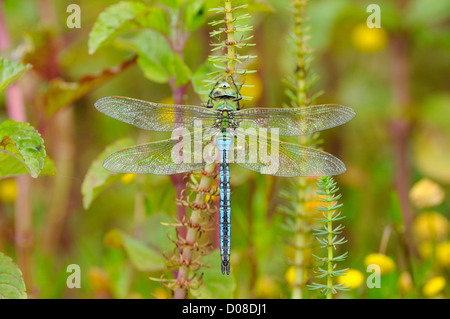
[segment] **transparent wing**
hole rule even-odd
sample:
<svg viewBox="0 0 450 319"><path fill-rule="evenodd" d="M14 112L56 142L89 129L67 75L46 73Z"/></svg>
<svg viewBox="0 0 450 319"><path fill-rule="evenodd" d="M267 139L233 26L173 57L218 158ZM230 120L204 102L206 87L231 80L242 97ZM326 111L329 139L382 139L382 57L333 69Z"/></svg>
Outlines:
<svg viewBox="0 0 450 319"><path fill-rule="evenodd" d="M107 158L103 164L104 168L114 172L123 173L149 174L162 175L169 175L188 172L203 168L205 164L203 153L204 147L209 144L211 139L217 132L210 130L203 134L203 138L199 140L194 134L186 134L166 140L136 146L124 149L114 153ZM207 130L203 130L203 133Z"/></svg>
<svg viewBox="0 0 450 319"><path fill-rule="evenodd" d="M279 128L279 135L288 136L295 136L309 134L314 132L323 130L341 125L351 120L356 114L354 110L347 106L335 104L319 105L306 107L290 108L257 108L245 109L234 112L236 121L239 122L239 126L244 129L253 128Z"/></svg>
<svg viewBox="0 0 450 319"><path fill-rule="evenodd" d="M269 137L267 138L261 136L249 135L238 129L235 133L236 137L234 153L234 162L245 168L264 174L286 177L336 175L344 173L346 168L343 162L331 154L312 148L284 142Z"/></svg>
<svg viewBox="0 0 450 319"><path fill-rule="evenodd" d="M95 106L99 111L113 118L146 130L161 131L171 131L175 128L180 127L184 127L191 130L195 127L207 127L212 126L216 118L216 112L205 107L198 106L178 105L169 105L156 103L125 97L112 96L102 98L96 101Z"/></svg>

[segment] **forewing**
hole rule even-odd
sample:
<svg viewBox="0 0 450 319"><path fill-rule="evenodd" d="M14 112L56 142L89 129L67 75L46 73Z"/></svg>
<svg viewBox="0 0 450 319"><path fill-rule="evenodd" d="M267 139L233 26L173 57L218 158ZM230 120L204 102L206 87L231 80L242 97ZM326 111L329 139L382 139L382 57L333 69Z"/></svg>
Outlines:
<svg viewBox="0 0 450 319"><path fill-rule="evenodd" d="M102 98L95 102L95 107L101 112L113 118L146 130L161 131L169 132L179 127L183 127L189 129L213 126L216 116L216 112L205 107L182 105L171 105L155 103L126 97L111 96Z"/></svg>
<svg viewBox="0 0 450 319"><path fill-rule="evenodd" d="M319 105L306 107L288 108L257 108L245 109L235 112L235 118L239 125L242 129L275 128L279 129L279 135L288 136L295 136L309 134L341 125L351 120L356 114L354 110L347 106L335 104Z"/></svg>

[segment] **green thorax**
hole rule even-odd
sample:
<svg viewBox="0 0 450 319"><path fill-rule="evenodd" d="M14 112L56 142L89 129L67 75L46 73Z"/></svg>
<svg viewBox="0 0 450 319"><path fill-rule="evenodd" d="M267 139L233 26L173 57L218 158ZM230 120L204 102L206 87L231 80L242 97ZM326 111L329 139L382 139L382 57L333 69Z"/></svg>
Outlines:
<svg viewBox="0 0 450 319"><path fill-rule="evenodd" d="M220 125L218 125L221 129L225 129L236 126L236 123L234 119L234 111L236 111L236 104L235 102L228 99L222 98L224 99L217 100L214 106L214 110L218 111L218 118L217 123Z"/></svg>

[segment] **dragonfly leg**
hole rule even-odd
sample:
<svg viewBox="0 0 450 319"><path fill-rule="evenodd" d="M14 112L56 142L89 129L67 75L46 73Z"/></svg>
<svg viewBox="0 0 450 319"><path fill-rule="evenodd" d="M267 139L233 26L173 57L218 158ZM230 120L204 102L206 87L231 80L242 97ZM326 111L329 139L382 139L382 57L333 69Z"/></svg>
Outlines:
<svg viewBox="0 0 450 319"><path fill-rule="evenodd" d="M214 104L212 103L213 99L215 102L215 98L212 95L216 88L217 88L217 84L218 85L220 80L218 81L217 81L213 88L210 92L208 96L209 96L209 99L206 106L208 108L213 108Z"/></svg>
<svg viewBox="0 0 450 319"><path fill-rule="evenodd" d="M237 110L240 110L240 106L239 101L242 100L242 96L240 92L241 87L242 89L243 84L238 88L235 82L233 77L230 74L230 77L234 86L236 90L236 98L232 100L236 102L237 102Z"/></svg>

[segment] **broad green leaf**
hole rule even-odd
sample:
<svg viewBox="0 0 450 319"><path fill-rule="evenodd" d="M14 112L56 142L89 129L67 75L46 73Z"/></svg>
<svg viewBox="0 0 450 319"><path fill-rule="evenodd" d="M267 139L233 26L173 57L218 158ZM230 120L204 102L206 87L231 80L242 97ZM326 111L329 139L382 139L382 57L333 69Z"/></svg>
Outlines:
<svg viewBox="0 0 450 319"><path fill-rule="evenodd" d="M122 233L123 246L133 265L140 271L147 272L158 271L164 269L165 265L165 259L162 253L152 249L139 240Z"/></svg>
<svg viewBox="0 0 450 319"><path fill-rule="evenodd" d="M178 9L181 5L182 3L186 1L187 0L160 0L158 1L164 5L171 7L173 9Z"/></svg>
<svg viewBox="0 0 450 319"><path fill-rule="evenodd" d="M204 23L207 12L205 1L207 0L192 0L194 1L189 1L184 5L183 10L183 18L186 29L191 30L196 30Z"/></svg>
<svg viewBox="0 0 450 319"><path fill-rule="evenodd" d="M158 83L167 83L172 75L168 68L171 66L173 53L167 40L160 34L152 30L148 30L136 37L135 42L138 52L138 63L147 78Z"/></svg>
<svg viewBox="0 0 450 319"><path fill-rule="evenodd" d="M104 83L113 78L135 62L136 60L132 59L115 68L107 69L99 73L90 75L85 75L77 82L66 82L59 78L52 80L49 87L45 92L38 96L38 106L46 110L46 114L50 116L59 110L73 103Z"/></svg>
<svg viewBox="0 0 450 319"><path fill-rule="evenodd" d="M195 91L199 94L207 96L210 90L212 85L208 84L210 83L206 81L209 77L210 78L209 74L214 71L215 68L213 63L208 60L205 63L198 67L192 75L191 77L193 86Z"/></svg>
<svg viewBox="0 0 450 319"><path fill-rule="evenodd" d="M20 77L32 66L28 64L25 66L21 64L10 61L0 57L0 93L4 91L8 86L20 78Z"/></svg>
<svg viewBox="0 0 450 319"><path fill-rule="evenodd" d="M430 0L426 1L420 0L413 0L404 13L405 20L413 27L415 27L418 25L438 25L442 21L448 20L450 17L450 1L434 0Z"/></svg>
<svg viewBox="0 0 450 319"><path fill-rule="evenodd" d="M236 287L236 283L233 274L225 276L220 273L221 265L221 259L219 251L215 251L209 255L205 256L202 261L208 264L211 267L205 267L200 270L203 274L203 283L200 287L196 292L199 299L229 299L233 298L234 291Z"/></svg>
<svg viewBox="0 0 450 319"><path fill-rule="evenodd" d="M0 169L0 179L12 177L12 176L23 175L29 174L28 168L15 158L10 155L6 156L7 160L1 164L5 166ZM43 175L52 176L56 175L56 170L53 162L47 155L44 160L44 164L42 169L38 175ZM0 160L1 162L2 155L0 155ZM1 173L6 172L5 175Z"/></svg>
<svg viewBox="0 0 450 319"><path fill-rule="evenodd" d="M190 81L191 76L191 72L189 68L180 57L176 54L175 53L172 57L173 60L171 71L172 78L176 79L175 80L175 86L178 86L186 84Z"/></svg>
<svg viewBox="0 0 450 319"><path fill-rule="evenodd" d="M151 30L147 30L136 37L134 41L134 47L136 48L138 56L138 63L147 78L158 83L166 83L171 79L175 79L175 85L182 85L188 83L190 79L191 72L185 63L181 60L179 56L173 52L166 38L158 32Z"/></svg>
<svg viewBox="0 0 450 319"><path fill-rule="evenodd" d="M0 252L0 299L27 299L26 289L21 270L19 268L13 261L10 257L7 256Z"/></svg>
<svg viewBox="0 0 450 319"><path fill-rule="evenodd" d="M53 161L47 156L44 160L44 165L42 169L40 174L43 175L48 175L52 176L56 175L56 170Z"/></svg>
<svg viewBox="0 0 450 319"><path fill-rule="evenodd" d="M135 21L138 27L143 28L150 28L161 32L165 34L169 34L169 30L168 26L169 26L167 19L166 14L161 8L155 7L147 7L144 11L137 15Z"/></svg>
<svg viewBox="0 0 450 319"><path fill-rule="evenodd" d="M0 177L19 175L28 173L34 178L38 177L44 167L46 155L44 142L39 133L28 123L16 122L13 120L9 120L0 124ZM47 163L46 173L55 172L51 161Z"/></svg>
<svg viewBox="0 0 450 319"><path fill-rule="evenodd" d="M97 50L99 46L106 44L119 35L130 30L132 26L129 22L133 20L137 15L139 13L144 11L146 7L143 3L137 2L130 2L124 1L110 6L101 13L100 14L95 23L93 28L90 33L88 43L89 53L92 54Z"/></svg>
<svg viewBox="0 0 450 319"><path fill-rule="evenodd" d="M120 150L133 145L134 141L130 139L126 138L125 139L121 139L109 146L92 162L84 179L81 187L81 191L83 198L83 208L88 209L95 198L107 187L119 179L121 175L113 173L103 168L103 163L106 158L113 153Z"/></svg>
<svg viewBox="0 0 450 319"><path fill-rule="evenodd" d="M139 2L123 1L109 7L102 12L97 19L92 30L89 35L88 45L90 54L93 54L99 47L108 43L115 38L124 33L134 29L143 28L151 28L167 34L168 32L168 26L165 14L162 9L154 7L148 7L144 4Z"/></svg>

